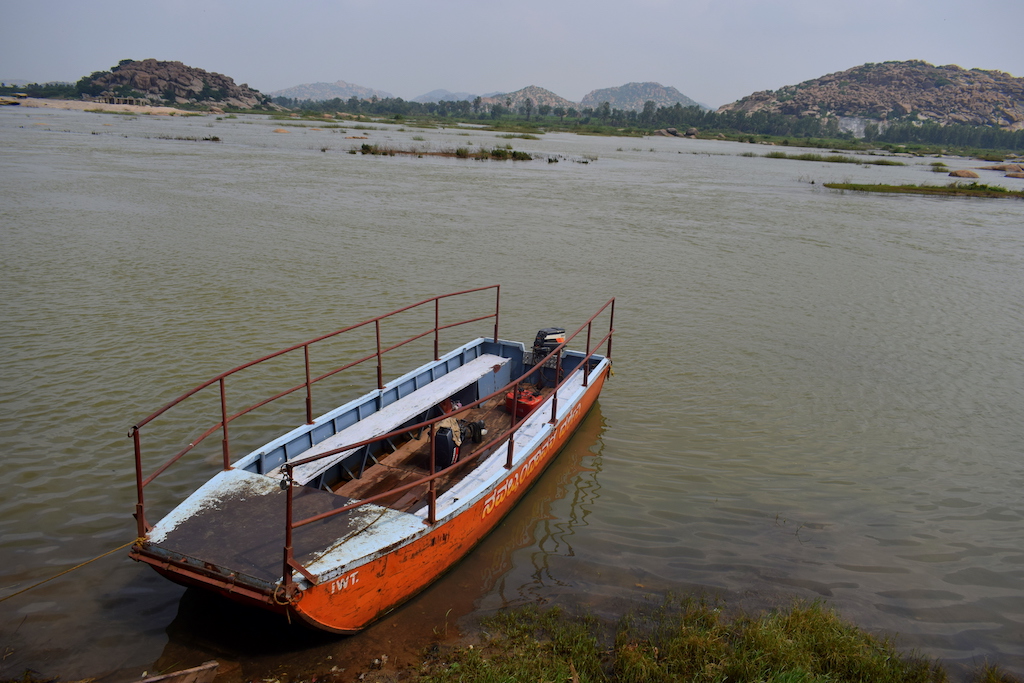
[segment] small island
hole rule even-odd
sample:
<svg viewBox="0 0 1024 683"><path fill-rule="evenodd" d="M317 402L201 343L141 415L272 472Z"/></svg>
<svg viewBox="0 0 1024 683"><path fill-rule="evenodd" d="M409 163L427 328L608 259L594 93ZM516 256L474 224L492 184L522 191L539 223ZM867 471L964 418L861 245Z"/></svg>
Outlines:
<svg viewBox="0 0 1024 683"><path fill-rule="evenodd" d="M925 185L896 185L874 184L824 183L825 187L832 189L887 193L917 194L937 196L959 196L1001 198L1015 198L1024 199L1024 192L1018 191L1012 191L1005 188L977 183L964 184L955 182L945 186Z"/></svg>

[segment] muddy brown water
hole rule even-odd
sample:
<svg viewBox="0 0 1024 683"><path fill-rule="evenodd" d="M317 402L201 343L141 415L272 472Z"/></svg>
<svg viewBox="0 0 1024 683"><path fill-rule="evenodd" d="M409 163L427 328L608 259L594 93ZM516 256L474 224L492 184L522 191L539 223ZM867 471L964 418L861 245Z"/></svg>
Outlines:
<svg viewBox="0 0 1024 683"><path fill-rule="evenodd" d="M121 116L11 108L0 110L0 250L5 264L0 289L0 434L7 485L0 501L0 598L132 539L134 488L128 427L178 393L240 362L434 294L502 282L502 337L529 340L541 326L574 326L612 295L618 297L615 375L572 444L500 528L433 587L359 636L341 639L306 633L169 583L118 553L0 604L0 675L17 676L27 668L69 679L95 677L113 681L220 657L240 680L364 666L383 653L396 662L493 610L533 601L589 609L608 618L667 592L704 591L754 606L820 598L869 630L899 634L899 644L960 667L990 661L1024 674L1024 460L1024 202L844 194L823 189L822 182L947 182L919 158L902 167L857 166L740 156L767 148L723 142L544 135L540 141L506 139L484 130L303 127L247 118ZM556 159L525 162L348 154L354 134L373 142L436 150L505 145ZM188 494L217 467L200 457L160 478L167 501ZM991 176L982 181L1022 189L1024 181ZM984 165L948 158L950 168Z"/></svg>

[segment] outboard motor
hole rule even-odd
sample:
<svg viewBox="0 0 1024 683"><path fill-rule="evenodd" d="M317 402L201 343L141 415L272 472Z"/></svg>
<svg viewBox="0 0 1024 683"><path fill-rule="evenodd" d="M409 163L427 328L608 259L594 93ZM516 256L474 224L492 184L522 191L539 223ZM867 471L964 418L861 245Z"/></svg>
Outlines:
<svg viewBox="0 0 1024 683"><path fill-rule="evenodd" d="M437 470L444 469L452 465L458 458L458 448L455 443L453 434L451 428L445 427L437 430L434 435L435 463Z"/></svg>
<svg viewBox="0 0 1024 683"><path fill-rule="evenodd" d="M539 330L535 339L532 350L533 356L533 362L536 366L557 347L565 341L565 329L558 327L550 327ZM537 372L535 381L536 387L543 388L545 384L543 370ZM550 365L547 367L554 367L554 365ZM557 382L559 378L554 379Z"/></svg>
<svg viewBox="0 0 1024 683"><path fill-rule="evenodd" d="M538 362L554 350L557 346L565 341L565 329L557 327L548 327L538 331L533 347L534 362Z"/></svg>

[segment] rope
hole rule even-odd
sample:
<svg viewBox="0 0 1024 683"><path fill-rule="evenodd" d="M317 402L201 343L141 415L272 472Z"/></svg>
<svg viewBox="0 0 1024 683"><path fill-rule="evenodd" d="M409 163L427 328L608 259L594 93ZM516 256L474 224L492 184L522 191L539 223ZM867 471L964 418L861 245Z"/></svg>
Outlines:
<svg viewBox="0 0 1024 683"><path fill-rule="evenodd" d="M14 593L0 598L0 602L21 594L87 565L95 561L119 551L133 544L143 542L145 538L136 538L120 546L100 555L61 572L53 576L38 582Z"/></svg>

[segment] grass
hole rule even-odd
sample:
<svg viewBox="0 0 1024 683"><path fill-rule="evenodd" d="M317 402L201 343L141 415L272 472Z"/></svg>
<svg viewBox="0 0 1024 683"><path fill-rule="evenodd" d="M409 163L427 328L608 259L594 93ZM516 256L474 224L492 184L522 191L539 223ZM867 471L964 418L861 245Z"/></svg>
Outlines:
<svg viewBox="0 0 1024 683"><path fill-rule="evenodd" d="M425 651L416 665L398 670L383 670L387 657L378 658L364 673L334 669L313 675L277 678L295 683L346 683L350 681L426 683L668 683L676 681L702 683L949 683L949 675L941 663L899 650L892 639L875 636L846 621L819 602L795 602L790 608L757 614L730 613L721 602L704 598L669 598L629 613L616 624L604 622L591 615L570 614L558 607L543 610L534 605L499 612L481 621L474 644L454 645L435 644ZM1019 679L988 663L980 663L967 679L973 683L1023 683ZM58 683L59 679L27 670L20 677L4 676L0 683Z"/></svg>
<svg viewBox="0 0 1024 683"><path fill-rule="evenodd" d="M992 186L975 182L969 184L953 182L945 186L925 185L896 185L872 184L826 183L823 185L831 189L887 193L920 194L938 196L964 196L998 198L1010 197L1024 199L1024 192L1014 191L998 186Z"/></svg>
<svg viewBox="0 0 1024 683"><path fill-rule="evenodd" d="M592 617L569 616L558 608L543 611L533 606L496 614L481 624L487 637L481 646L464 646L428 659L418 671L417 680L433 683L501 683L523 681L567 681L573 683L657 683L675 681L707 682L832 683L870 681L874 683L945 682L949 678L941 664L911 655L901 655L890 640L865 633L819 603L798 603L788 610L727 618L718 603L690 599L679 602L668 600L659 607L627 616L612 632ZM993 683L1020 683L994 666L984 666L974 674L973 681Z"/></svg>
<svg viewBox="0 0 1024 683"><path fill-rule="evenodd" d="M490 150L482 148L472 153L468 147L459 147L454 149L440 150L430 150L415 148L403 149L385 145L364 143L358 148L354 148L349 151L350 154L358 154L379 156L414 155L418 157L429 156L436 156L462 158L526 161L534 159L529 153L513 150L510 145L506 147L496 147Z"/></svg>
<svg viewBox="0 0 1024 683"><path fill-rule="evenodd" d="M200 137L184 136L175 136L162 135L158 136L155 136L155 139L165 140L188 141L198 141L221 142L221 139L217 136L210 136L199 138Z"/></svg>
<svg viewBox="0 0 1024 683"><path fill-rule="evenodd" d="M792 154L788 154L784 152L771 152L764 155L766 158L785 159L834 163L848 163L864 165L895 166L902 166L907 165L903 162L897 161L890 159L872 159L868 160L847 156L837 154L825 155L814 153ZM754 156L749 153L745 153L744 156Z"/></svg>

